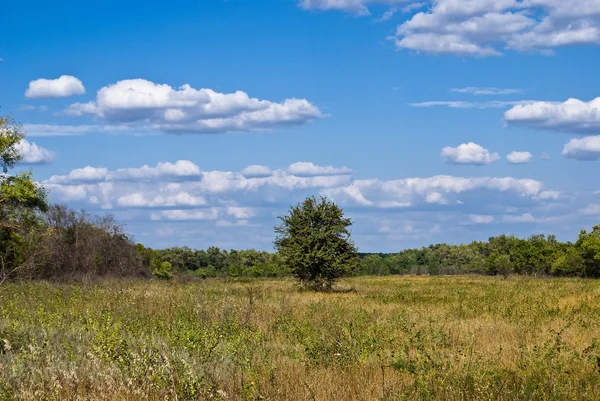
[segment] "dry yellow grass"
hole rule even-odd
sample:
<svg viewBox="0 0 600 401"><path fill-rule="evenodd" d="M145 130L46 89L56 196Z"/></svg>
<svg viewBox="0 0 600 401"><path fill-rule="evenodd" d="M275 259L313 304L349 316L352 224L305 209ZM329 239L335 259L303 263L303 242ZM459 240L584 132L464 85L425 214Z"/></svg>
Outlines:
<svg viewBox="0 0 600 401"><path fill-rule="evenodd" d="M356 291L330 294L299 292L291 280L235 282L214 279L193 283L130 281L104 281L89 285L60 285L41 282L10 284L0 287L0 399L46 400L125 400L166 399L259 400L593 400L600 399L600 281L576 279L508 279L466 276L462 277L407 277L355 278L341 283L340 287L353 287Z"/></svg>

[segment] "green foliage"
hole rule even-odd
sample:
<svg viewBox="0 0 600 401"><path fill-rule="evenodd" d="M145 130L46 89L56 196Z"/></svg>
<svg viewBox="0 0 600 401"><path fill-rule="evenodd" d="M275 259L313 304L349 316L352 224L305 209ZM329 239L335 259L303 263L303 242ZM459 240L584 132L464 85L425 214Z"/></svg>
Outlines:
<svg viewBox="0 0 600 401"><path fill-rule="evenodd" d="M330 289L336 280L350 274L356 269L359 260L356 247L350 238L349 228L352 224L350 219L344 217L342 209L324 197L318 200L314 197L309 197L303 202L291 207L288 215L279 217L282 224L274 229L277 235L274 243L284 263L301 283L316 289Z"/></svg>
<svg viewBox="0 0 600 401"><path fill-rule="evenodd" d="M454 245L442 244L431 245L418 249L408 249L395 254L361 254L359 274L368 275L402 274L406 273L419 274L467 274L471 273L507 276L512 273L523 275L538 276L542 275L600 277L600 226L595 226L590 233L582 229L576 243L560 242L552 235L533 235L525 239L504 235L489 238L487 242L473 242L469 244Z"/></svg>
<svg viewBox="0 0 600 401"><path fill-rule="evenodd" d="M145 260L151 260L156 257L163 261L167 261L172 264L174 274L180 273L191 274L195 276L204 278L211 277L278 277L290 274L283 264L279 254L251 249L247 250L222 250L216 247L211 247L207 250L194 250L187 247L177 247L160 250L153 250L138 243L137 248Z"/></svg>
<svg viewBox="0 0 600 401"><path fill-rule="evenodd" d="M553 275L558 276L580 276L584 273L585 263L580 249L576 247L568 247L563 253L558 255L552 264L551 270Z"/></svg>
<svg viewBox="0 0 600 401"><path fill-rule="evenodd" d="M600 225L595 225L591 231L582 230L580 233L576 244L579 249L584 260L584 264L583 275L587 277L600 277Z"/></svg>
<svg viewBox="0 0 600 401"><path fill-rule="evenodd" d="M19 172L11 175L11 171L21 158L18 148L19 143L25 138L22 127L14 122L11 117L0 117L0 169L2 173L0 177L0 283L21 272L30 272L36 267L41 223L41 214L47 211L48 207L46 196L46 191L33 180L31 172Z"/></svg>
<svg viewBox="0 0 600 401"><path fill-rule="evenodd" d="M15 167L16 163L21 160L22 157L19 152L17 145L25 138L25 134L23 128L13 120L11 116L0 116L0 168L5 175L9 170Z"/></svg>
<svg viewBox="0 0 600 401"><path fill-rule="evenodd" d="M506 279L513 271L513 264L510 259L508 255L499 255L499 256L495 258L495 269L497 272L497 274L501 275Z"/></svg>
<svg viewBox="0 0 600 401"><path fill-rule="evenodd" d="M154 276L158 277L160 279L169 280L173 278L172 266L170 262L165 261L161 263L158 258L153 261L153 269L152 271Z"/></svg>

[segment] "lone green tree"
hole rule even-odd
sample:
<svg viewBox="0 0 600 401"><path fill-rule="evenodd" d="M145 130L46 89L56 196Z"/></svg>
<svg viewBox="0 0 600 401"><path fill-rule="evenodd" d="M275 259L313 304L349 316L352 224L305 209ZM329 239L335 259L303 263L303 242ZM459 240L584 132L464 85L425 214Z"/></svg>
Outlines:
<svg viewBox="0 0 600 401"><path fill-rule="evenodd" d="M349 228L352 224L351 219L344 217L342 209L332 202L323 197L319 199L310 196L302 202L290 208L288 215L278 217L283 223L275 228L276 238L274 243L285 264L301 284L317 290L330 290L336 280L352 273L359 264L357 249L351 238Z"/></svg>

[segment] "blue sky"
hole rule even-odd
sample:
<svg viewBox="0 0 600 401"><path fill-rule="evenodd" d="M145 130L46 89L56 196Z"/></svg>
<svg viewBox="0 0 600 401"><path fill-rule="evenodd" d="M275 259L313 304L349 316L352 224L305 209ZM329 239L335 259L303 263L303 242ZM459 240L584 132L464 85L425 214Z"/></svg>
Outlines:
<svg viewBox="0 0 600 401"><path fill-rule="evenodd" d="M562 240L573 240L579 229L598 223L600 212L600 188L597 178L600 142L600 93L596 78L600 57L600 0L437 0L416 2L393 0L308 0L125 2L107 1L83 4L75 1L45 2L8 0L0 30L0 112L12 114L28 131L23 168L32 168L36 178L50 189L51 200L96 213L110 212L125 223L138 241L154 247L179 246L271 249L276 217L308 195L325 195L339 203L354 220L353 235L361 251L391 251L438 242L469 242L505 232L525 236L535 233L555 233Z"/></svg>

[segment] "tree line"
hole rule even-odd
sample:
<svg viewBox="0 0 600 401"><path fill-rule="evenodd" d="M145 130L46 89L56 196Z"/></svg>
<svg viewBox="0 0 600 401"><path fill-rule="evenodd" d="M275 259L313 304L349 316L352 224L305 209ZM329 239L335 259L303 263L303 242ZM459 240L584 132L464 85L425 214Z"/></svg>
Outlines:
<svg viewBox="0 0 600 401"><path fill-rule="evenodd" d="M395 253L359 253L359 263L348 273L355 276L370 275L392 275L413 274L444 275L475 274L508 276L512 274L532 276L559 276L600 277L600 226L596 225L591 231L582 230L575 242L559 242L554 235L533 235L528 238L519 238L513 235L501 235L492 237L487 241L474 241L469 244L452 245L443 243L415 249L408 249ZM154 250L138 244L138 251L144 255L146 266L154 266L155 271L163 261L168 263L171 275L180 274L190 274L202 277L278 277L291 275L291 271L279 253L253 250L225 250L214 246L204 250L197 250L186 247L176 247L160 250Z"/></svg>
<svg viewBox="0 0 600 401"><path fill-rule="evenodd" d="M408 249L397 253L385 254L361 254L360 274L384 275L389 274L473 274L504 275L515 274L535 276L565 276L600 277L600 225L595 225L591 231L581 230L575 242L559 242L554 235L534 235L524 239L511 235L501 235L492 237L487 241L474 241L469 244L452 245L443 243L415 249Z"/></svg>

